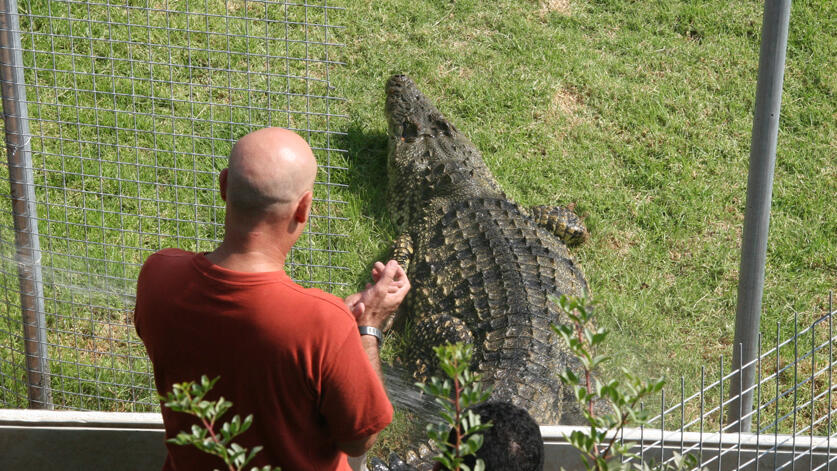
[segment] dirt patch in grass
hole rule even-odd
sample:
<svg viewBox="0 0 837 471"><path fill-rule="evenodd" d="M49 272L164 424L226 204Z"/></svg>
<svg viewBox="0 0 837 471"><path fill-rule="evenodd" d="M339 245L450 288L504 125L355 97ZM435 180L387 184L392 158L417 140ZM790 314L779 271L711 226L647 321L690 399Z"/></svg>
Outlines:
<svg viewBox="0 0 837 471"><path fill-rule="evenodd" d="M572 12L571 9L571 4L569 0L542 0L540 3L540 8L538 12L539 16L542 18L551 13L556 13L561 15L570 16Z"/></svg>
<svg viewBox="0 0 837 471"><path fill-rule="evenodd" d="M436 69L438 75L440 79L448 79L455 76L458 80L469 80L473 75L473 70L469 68L461 66L450 61L446 61L446 62L439 64Z"/></svg>
<svg viewBox="0 0 837 471"><path fill-rule="evenodd" d="M572 88L559 88L553 95L551 103L551 109L559 113L566 115L572 115L578 112L584 104L583 96L574 89Z"/></svg>
<svg viewBox="0 0 837 471"><path fill-rule="evenodd" d="M629 229L609 234L605 240L605 244L609 249L610 253L617 257L624 257L628 255L633 247L637 244L636 240L638 235L635 231Z"/></svg>
<svg viewBox="0 0 837 471"><path fill-rule="evenodd" d="M571 127L577 126L583 122L582 111L585 105L584 97L579 91L572 87L559 87L552 95L543 113L542 119L549 125L554 125L563 121ZM561 132L558 138L563 138L566 126L560 126ZM541 118L541 114L537 112L532 116L536 119Z"/></svg>

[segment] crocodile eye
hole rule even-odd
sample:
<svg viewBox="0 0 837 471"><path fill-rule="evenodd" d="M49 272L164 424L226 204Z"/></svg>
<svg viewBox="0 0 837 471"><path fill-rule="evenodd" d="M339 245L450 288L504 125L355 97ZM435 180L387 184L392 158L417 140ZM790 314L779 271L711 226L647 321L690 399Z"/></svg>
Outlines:
<svg viewBox="0 0 837 471"><path fill-rule="evenodd" d="M407 140L414 140L418 135L418 130L417 126L413 123L405 120L402 124L402 131L401 135L402 139Z"/></svg>
<svg viewBox="0 0 837 471"><path fill-rule="evenodd" d="M451 128L447 122L443 119L438 119L433 122L436 128L437 134L443 134L449 136L451 135Z"/></svg>

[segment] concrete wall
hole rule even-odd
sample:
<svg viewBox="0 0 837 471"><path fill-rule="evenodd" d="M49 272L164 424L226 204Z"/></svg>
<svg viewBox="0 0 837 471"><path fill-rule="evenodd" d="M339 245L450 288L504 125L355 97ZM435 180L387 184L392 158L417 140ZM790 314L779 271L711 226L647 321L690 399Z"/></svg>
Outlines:
<svg viewBox="0 0 837 471"><path fill-rule="evenodd" d="M0 410L0 470L156 470L161 468L166 453L160 414L17 410ZM646 444L646 451L635 447L636 452L657 459L662 455L668 457L682 449L703 457L708 469L717 470L719 454L722 470L744 469L756 470L755 458L759 457L758 470L769 471L777 469L796 470L829 469L826 464L837 458L837 450L829 451L830 442L824 437L791 436L718 434L663 432L657 430L625 430L624 441ZM544 440L546 459L545 471L572 470L583 469L578 454L564 439L576 427L544 426L541 430Z"/></svg>
<svg viewBox="0 0 837 471"><path fill-rule="evenodd" d="M18 410L0 410L0 470L84 470L143 471L161 469L166 454L161 415L151 413L118 413Z"/></svg>

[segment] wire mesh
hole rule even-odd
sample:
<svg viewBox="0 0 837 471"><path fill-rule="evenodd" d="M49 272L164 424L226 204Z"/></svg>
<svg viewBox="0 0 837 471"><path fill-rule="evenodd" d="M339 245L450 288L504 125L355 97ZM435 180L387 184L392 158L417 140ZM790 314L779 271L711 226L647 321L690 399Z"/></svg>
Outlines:
<svg viewBox="0 0 837 471"><path fill-rule="evenodd" d="M319 163L311 223L285 263L289 276L302 283L329 289L341 284L345 252L340 241L345 232L342 200L344 153L339 144L343 102L331 86L330 75L338 63L335 19L341 11L324 0L285 2L261 0L196 1L192 0L98 1L23 0L18 4L20 45L27 106L35 203L40 239L39 265L41 270L52 400L60 408L107 410L150 410L158 405L144 348L135 335L132 320L135 280L142 262L151 253L166 246L195 251L210 251L223 235L223 205L215 182L233 142L247 132L266 126L281 126L297 131L311 144ZM26 352L22 324L12 205L3 203L0 224L0 406L19 407L27 405ZM9 165L0 167L0 194L10 203Z"/></svg>
<svg viewBox="0 0 837 471"><path fill-rule="evenodd" d="M653 454L657 458L664 456L672 464L672 451L682 454L691 454L700 458L700 467L704 469L829 469L836 458L830 448L835 438L837 403L833 373L837 360L834 355L834 346L837 340L834 324L835 310L830 296L828 310L808 326L801 329L798 314L794 313L792 333L783 338L781 324L775 326L775 341L768 349L760 336L758 357L742 367L756 367L756 381L750 388L738 386L742 392L753 391L754 409L738 415L753 421L750 433L737 433L737 423L725 423L726 409L740 403L726 394L732 381L741 381L736 371L724 372L722 357L717 380L706 384L707 378L701 377L701 390L687 397L682 382L677 399L669 406L663 396L660 402L660 413L650 421L650 426L661 430L659 440L642 443L641 454L666 447L666 452ZM683 445L683 436L690 436L689 445ZM679 440L681 445L678 449L670 444Z"/></svg>

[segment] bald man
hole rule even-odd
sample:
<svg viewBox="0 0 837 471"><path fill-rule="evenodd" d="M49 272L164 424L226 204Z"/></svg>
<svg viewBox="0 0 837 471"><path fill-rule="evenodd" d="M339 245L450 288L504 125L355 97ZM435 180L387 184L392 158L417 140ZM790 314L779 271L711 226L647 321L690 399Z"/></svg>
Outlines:
<svg viewBox="0 0 837 471"><path fill-rule="evenodd" d="M285 470L350 470L346 456L362 456L374 443L378 433L391 422L392 408L380 379L379 331L411 287L405 273L396 262L376 263L372 270L373 285L343 300L316 289L305 289L293 282L284 272L285 259L304 229L311 211L317 164L309 146L299 135L281 128L264 128L242 137L232 148L228 168L219 173L220 194L226 203L225 238L216 250L208 253L193 253L169 248L151 255L142 267L137 286L135 325L152 361L158 392L162 395L176 383L198 379L202 375L220 378L209 399L221 396L235 403L230 416L254 414L254 425L235 441L244 447L265 446L250 465L279 465ZM205 470L224 467L218 459L192 448L169 444L164 470ZM163 409L166 437L172 437L196 423L189 416Z"/></svg>

